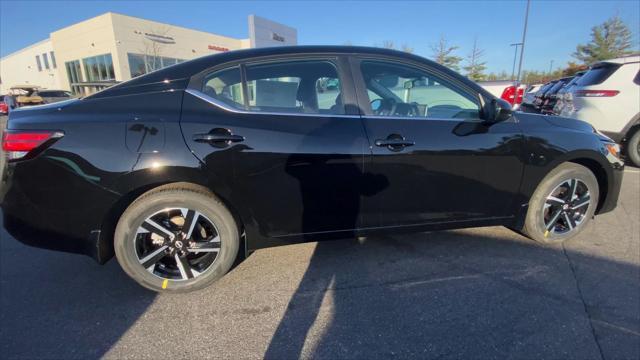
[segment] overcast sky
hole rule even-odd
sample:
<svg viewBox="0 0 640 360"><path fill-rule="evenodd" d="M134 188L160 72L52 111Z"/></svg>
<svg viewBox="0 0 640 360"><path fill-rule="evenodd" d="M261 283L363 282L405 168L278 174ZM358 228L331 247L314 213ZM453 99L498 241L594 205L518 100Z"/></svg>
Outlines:
<svg viewBox="0 0 640 360"><path fill-rule="evenodd" d="M0 55L4 56L47 37L50 32L109 11L238 38L248 38L247 16L252 13L297 28L299 44L350 44L370 46L380 45L386 40L413 47L416 54L431 57L431 46L442 34L454 44L460 46L458 56L467 56L475 37L484 52L489 72L511 71L514 53L509 44L521 41L526 2L522 1L460 1L438 2L433 1L303 2L276 2L266 1L254 2L122 1L114 2L98 1L1 1L0 2ZM591 27L618 13L634 32L634 45L638 48L640 21L640 1L532 1L524 62L524 69L548 70L550 61L554 59L554 67L560 67L570 60L576 44L588 42Z"/></svg>

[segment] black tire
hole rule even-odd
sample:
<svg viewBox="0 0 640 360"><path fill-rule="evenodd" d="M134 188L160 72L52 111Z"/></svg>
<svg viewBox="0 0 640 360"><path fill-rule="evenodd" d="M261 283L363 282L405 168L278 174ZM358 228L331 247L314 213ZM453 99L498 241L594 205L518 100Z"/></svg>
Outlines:
<svg viewBox="0 0 640 360"><path fill-rule="evenodd" d="M626 145L626 150L627 156L632 164L637 167L640 167L640 129L637 129L628 141Z"/></svg>
<svg viewBox="0 0 640 360"><path fill-rule="evenodd" d="M594 215L599 200L599 189L597 179L589 169L581 165L573 163L563 163L549 173L540 183L530 200L524 227L522 231L526 236L538 242L546 244L561 243L573 237L582 231ZM578 199L568 202L564 205L558 205L562 202L549 201L548 197L555 191L559 191L560 200L566 200L571 189L572 179L576 179L576 187L583 191L585 187L589 198L588 204L574 211L572 205L579 205ZM582 220L578 223L569 219L574 219L575 215ZM553 222L555 213L559 214L558 221ZM553 206L545 207L546 203L553 203ZM557 227L568 232L556 231ZM551 231L546 229L551 226ZM566 212L567 218L563 217Z"/></svg>
<svg viewBox="0 0 640 360"><path fill-rule="evenodd" d="M236 259L240 243L238 227L232 215L220 200L203 188L189 186L185 185L170 185L151 190L138 198L127 208L119 220L116 229L114 237L114 244L117 260L125 272L133 279L141 285L156 292L188 292L198 290L208 286L227 273ZM219 248L216 253L192 253L183 256L197 257L211 256L215 255L214 260L208 264L206 269L196 275L188 270L190 277L179 279L164 278L155 273L155 270L148 270L142 265L138 251L139 242L149 240L141 240L139 230L146 221L156 214L162 214L167 208L182 208L191 209L197 214L200 221L207 221L212 223L218 238L216 243ZM157 261L170 262L175 254L168 251L178 251L175 245L166 250L167 257ZM174 261L175 267L180 269L180 274L185 274L184 270ZM165 269L165 263L160 266ZM186 250L187 239L184 244ZM147 234L153 236L152 232Z"/></svg>

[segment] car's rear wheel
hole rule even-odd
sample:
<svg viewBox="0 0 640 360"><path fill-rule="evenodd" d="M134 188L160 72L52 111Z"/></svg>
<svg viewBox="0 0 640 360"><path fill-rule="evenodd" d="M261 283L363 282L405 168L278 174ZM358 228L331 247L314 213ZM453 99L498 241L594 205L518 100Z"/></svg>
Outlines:
<svg viewBox="0 0 640 360"><path fill-rule="evenodd" d="M582 231L593 216L597 207L599 196L598 182L593 173L587 168L581 165L572 163L563 163L548 174L539 185L531 199L525 221L523 233L532 239L544 243L560 243L576 235Z"/></svg>
<svg viewBox="0 0 640 360"><path fill-rule="evenodd" d="M188 187L169 186L150 191L143 195L131 204L121 217L116 228L114 243L117 258L124 271L142 286L158 292L185 292L201 289L222 277L231 267L237 255L239 244L239 236L236 223L227 208L213 195L203 190Z"/></svg>
<svg viewBox="0 0 640 360"><path fill-rule="evenodd" d="M635 131L635 132L628 141L626 145L626 152L629 159L634 166L640 167L640 129Z"/></svg>

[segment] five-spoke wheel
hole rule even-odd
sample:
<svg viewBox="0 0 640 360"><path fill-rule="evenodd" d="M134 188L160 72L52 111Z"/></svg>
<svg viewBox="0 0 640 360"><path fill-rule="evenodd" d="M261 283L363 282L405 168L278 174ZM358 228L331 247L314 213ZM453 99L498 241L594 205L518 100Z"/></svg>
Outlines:
<svg viewBox="0 0 640 360"><path fill-rule="evenodd" d="M577 235L594 215L598 203L599 193L598 183L594 174L587 168L581 165L573 163L563 163L549 173L540 183L529 202L529 207L522 232L534 240L545 243L561 242Z"/></svg>
<svg viewBox="0 0 640 360"><path fill-rule="evenodd" d="M555 234L563 234L573 230L577 227L584 221L586 212L590 203L590 194L588 186L582 181L578 179L568 179L558 186L547 196L543 210L543 215L545 226L545 231Z"/></svg>
<svg viewBox="0 0 640 360"><path fill-rule="evenodd" d="M163 279L186 280L197 277L213 265L220 250L221 241L214 223L205 216L192 209L182 208L167 208L152 215L143 221L136 232L134 245L140 264L151 273Z"/></svg>
<svg viewBox="0 0 640 360"><path fill-rule="evenodd" d="M228 271L236 258L239 246L239 232L233 217L223 203L212 194L201 188L188 186L170 185L153 190L143 195L128 207L117 224L114 242L117 259L127 274L142 285L156 291L190 291L203 288L221 277Z"/></svg>

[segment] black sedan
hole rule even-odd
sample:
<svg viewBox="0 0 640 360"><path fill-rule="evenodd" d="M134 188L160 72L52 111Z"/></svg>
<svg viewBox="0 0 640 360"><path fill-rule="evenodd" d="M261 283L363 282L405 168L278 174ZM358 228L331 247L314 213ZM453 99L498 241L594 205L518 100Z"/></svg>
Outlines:
<svg viewBox="0 0 640 360"><path fill-rule="evenodd" d="M123 269L140 284L155 291L180 292L203 288L223 276L238 257L257 249L278 245L404 231L410 232L502 224L542 243L561 242L579 233L595 214L611 211L616 205L623 173L617 145L584 122L556 117L512 112L509 105L462 76L421 57L390 50L353 47L290 47L243 50L199 58L145 75L81 99L12 111L1 143L8 160L0 189L5 228L18 240L36 246L85 254L104 264L115 254Z"/></svg>

